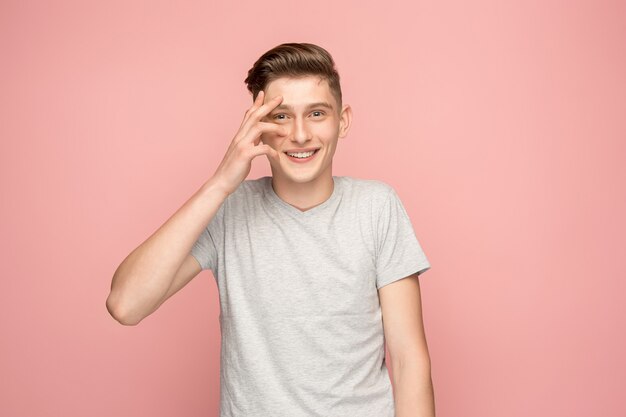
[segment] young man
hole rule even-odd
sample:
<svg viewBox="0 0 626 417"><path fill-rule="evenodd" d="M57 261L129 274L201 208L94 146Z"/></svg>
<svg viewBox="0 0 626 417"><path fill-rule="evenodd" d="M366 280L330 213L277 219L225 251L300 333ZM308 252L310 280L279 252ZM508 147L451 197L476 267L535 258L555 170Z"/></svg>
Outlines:
<svg viewBox="0 0 626 417"><path fill-rule="evenodd" d="M220 295L221 358L220 417L310 417L314 416L387 417L431 417L435 415L429 356L423 328L418 275L431 268L400 199L392 187L380 181L332 175L332 160L339 139L347 135L352 119L351 106L342 104L339 76L329 53L318 45L289 43L277 46L259 58L245 80L253 96L253 104L245 114L238 131L214 174L166 223L124 260L114 275L107 306L112 315L123 324L136 325L204 269L212 269ZM247 180L253 158L265 154L271 166L272 176ZM392 359L394 383L392 387L385 361L385 341Z"/></svg>

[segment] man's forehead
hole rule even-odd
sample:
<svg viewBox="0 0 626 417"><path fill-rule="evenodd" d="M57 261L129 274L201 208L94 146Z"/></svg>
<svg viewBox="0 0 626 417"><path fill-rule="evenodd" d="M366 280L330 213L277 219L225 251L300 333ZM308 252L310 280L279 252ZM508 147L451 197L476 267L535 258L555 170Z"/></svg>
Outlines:
<svg viewBox="0 0 626 417"><path fill-rule="evenodd" d="M266 95L270 96L277 95L289 92L289 93L307 95L323 96L322 98L332 93L326 80L315 77L311 77L291 78L283 77L272 81L266 85L265 89Z"/></svg>
<svg viewBox="0 0 626 417"><path fill-rule="evenodd" d="M321 108L326 108L329 110L334 110L334 108L332 104L326 101L316 101L306 104L306 103L302 105L305 109L316 108L320 107ZM276 107L275 106L275 110L294 110L294 106L287 103L282 103Z"/></svg>
<svg viewBox="0 0 626 417"><path fill-rule="evenodd" d="M276 78L271 81L267 84L268 87L274 85L299 84L297 83L309 84L319 86L328 85L327 80L321 76L317 75L306 75L304 76L285 76Z"/></svg>
<svg viewBox="0 0 626 417"><path fill-rule="evenodd" d="M334 109L334 98L326 80L316 76L307 76L298 78L286 77L282 77L272 81L265 87L266 97L266 102L279 95L283 96L282 103L275 109L285 109L292 110L296 107L302 107L307 109L313 107L325 107L331 110Z"/></svg>

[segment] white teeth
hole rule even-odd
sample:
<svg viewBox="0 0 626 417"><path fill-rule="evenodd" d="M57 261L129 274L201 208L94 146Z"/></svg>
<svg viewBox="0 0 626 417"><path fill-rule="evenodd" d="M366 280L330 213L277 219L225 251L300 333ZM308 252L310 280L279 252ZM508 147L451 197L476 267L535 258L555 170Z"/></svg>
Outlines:
<svg viewBox="0 0 626 417"><path fill-rule="evenodd" d="M305 158L310 156L316 151L309 151L311 152L306 152L290 153L286 153L290 156L296 157L299 158Z"/></svg>

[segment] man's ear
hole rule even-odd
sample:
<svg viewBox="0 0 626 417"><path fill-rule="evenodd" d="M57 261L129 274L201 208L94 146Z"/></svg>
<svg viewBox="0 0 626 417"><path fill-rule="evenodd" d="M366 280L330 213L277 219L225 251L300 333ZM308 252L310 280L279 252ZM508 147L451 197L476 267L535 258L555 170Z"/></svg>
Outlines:
<svg viewBox="0 0 626 417"><path fill-rule="evenodd" d="M350 128L352 119L352 110L350 105L347 104L343 106L340 116L340 120L339 137L342 138L346 136Z"/></svg>

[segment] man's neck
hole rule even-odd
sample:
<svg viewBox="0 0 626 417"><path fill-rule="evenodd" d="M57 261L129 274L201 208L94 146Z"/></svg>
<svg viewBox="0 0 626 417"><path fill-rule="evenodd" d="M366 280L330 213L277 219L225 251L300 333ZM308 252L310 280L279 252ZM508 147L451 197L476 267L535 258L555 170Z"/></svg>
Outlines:
<svg viewBox="0 0 626 417"><path fill-rule="evenodd" d="M284 201L302 211L305 211L321 204L330 198L334 190L334 182L331 171L327 169L327 173L321 175L313 181L305 183L298 183L274 176L272 178L272 186L276 194Z"/></svg>

